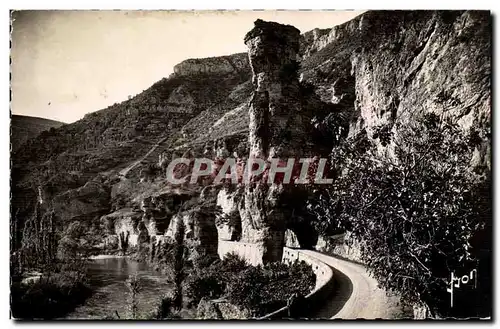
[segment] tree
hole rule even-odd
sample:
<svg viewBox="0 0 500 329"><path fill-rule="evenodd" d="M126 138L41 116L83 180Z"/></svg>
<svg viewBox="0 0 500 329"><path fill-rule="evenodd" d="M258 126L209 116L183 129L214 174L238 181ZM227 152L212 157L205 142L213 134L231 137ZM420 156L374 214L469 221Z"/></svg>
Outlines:
<svg viewBox="0 0 500 329"><path fill-rule="evenodd" d="M141 285L140 280L136 272L134 275L129 275L129 277L126 282L127 286L129 290L129 309L131 314L131 318L134 319L138 319L138 295L141 291Z"/></svg>
<svg viewBox="0 0 500 329"><path fill-rule="evenodd" d="M92 255L94 246L100 243L102 238L98 231L87 226L78 221L72 221L65 229L62 233L61 239L59 241L58 250L59 258L65 261L74 262L80 262L85 260Z"/></svg>
<svg viewBox="0 0 500 329"><path fill-rule="evenodd" d="M19 272L23 272L23 270L36 268L41 269L52 266L56 258L56 251L58 247L58 243L56 235L56 223L54 211L50 210L44 213L40 203L37 203L33 213L25 222L22 233L20 247L16 254L18 258ZM14 218L17 224L18 219Z"/></svg>

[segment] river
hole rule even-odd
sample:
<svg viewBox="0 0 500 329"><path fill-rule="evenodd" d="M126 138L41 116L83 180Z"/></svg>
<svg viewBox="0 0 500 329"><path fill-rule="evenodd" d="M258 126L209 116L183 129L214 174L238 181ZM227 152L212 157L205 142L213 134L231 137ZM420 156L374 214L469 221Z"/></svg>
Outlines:
<svg viewBox="0 0 500 329"><path fill-rule="evenodd" d="M171 284L167 282L164 276L150 268L146 263L137 262L127 258L110 257L91 260L88 266L88 273L90 285L94 291L91 297L88 298L84 304L78 307L72 312L67 315L64 319L102 319L108 317L112 317L116 320L116 312L121 319L131 319L131 314L129 308L130 293L126 283L129 276L136 273L140 283L141 290L137 296L138 310L138 314L148 313L152 311L163 295L169 292L172 286Z"/></svg>

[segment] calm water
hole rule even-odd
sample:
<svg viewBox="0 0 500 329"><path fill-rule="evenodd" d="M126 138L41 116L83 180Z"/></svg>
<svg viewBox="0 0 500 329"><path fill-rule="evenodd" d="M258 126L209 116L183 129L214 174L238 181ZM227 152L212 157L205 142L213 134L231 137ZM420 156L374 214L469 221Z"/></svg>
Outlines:
<svg viewBox="0 0 500 329"><path fill-rule="evenodd" d="M139 313L148 312L152 311L162 296L170 290L171 286L161 274L151 269L147 264L138 262L125 258L108 258L93 260L89 265L89 278L94 291L93 295L87 300L84 305L80 306L64 318L69 319L100 319L110 316L116 317L116 311L121 319L130 318L129 305L129 290L126 284L129 275L137 274L141 284L141 290L137 296Z"/></svg>

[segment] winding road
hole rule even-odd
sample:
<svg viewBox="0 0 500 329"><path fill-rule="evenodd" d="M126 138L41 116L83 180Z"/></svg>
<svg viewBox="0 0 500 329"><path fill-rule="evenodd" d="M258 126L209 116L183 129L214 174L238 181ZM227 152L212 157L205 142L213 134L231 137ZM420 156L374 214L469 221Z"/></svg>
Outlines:
<svg viewBox="0 0 500 329"><path fill-rule="evenodd" d="M300 250L301 252L317 259L328 265L333 269L335 281L335 289L319 310L311 314L311 318L346 319L394 319L400 317L401 311L397 298L387 296L385 291L379 288L377 281L368 274L366 268L362 265L318 252L311 250Z"/></svg>

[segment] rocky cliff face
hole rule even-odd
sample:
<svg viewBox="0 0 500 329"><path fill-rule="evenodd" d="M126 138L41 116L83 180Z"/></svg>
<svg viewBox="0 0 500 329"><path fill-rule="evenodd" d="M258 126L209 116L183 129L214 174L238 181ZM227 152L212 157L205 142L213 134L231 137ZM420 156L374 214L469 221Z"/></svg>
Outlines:
<svg viewBox="0 0 500 329"><path fill-rule="evenodd" d="M442 117L450 117L464 129L477 128L487 128L490 122L491 101L490 96L490 77L491 73L490 54L490 27L488 14L484 12L435 12L404 15L392 24L394 32L384 36L379 39L377 48L366 46L359 49L352 57L352 73L356 82L356 95L355 110L359 115L357 126L366 128L369 137L373 139L373 133L376 128L385 124L392 126L395 122L408 122L425 113L433 112ZM488 139L483 135L484 141L483 147L487 149ZM486 153L482 152L482 156L489 157ZM374 24L368 20L367 25Z"/></svg>
<svg viewBox="0 0 500 329"><path fill-rule="evenodd" d="M476 128L486 128L490 123L491 23L489 12L479 11L402 11L396 12L372 11L361 15L352 20L334 28L305 46L305 55L301 70L303 81L313 84L322 100L334 103L343 99L354 102L350 117L351 122L350 135L365 129L373 142L380 143L372 134L376 128L387 125L391 128L395 122L409 122L424 113L433 112L443 117L451 117L465 129ZM482 154L480 162L487 162L490 137L482 136L484 143L478 152Z"/></svg>
<svg viewBox="0 0 500 329"><path fill-rule="evenodd" d="M53 207L58 210L58 216L68 223L75 220L91 221L101 216L110 210L109 203L109 192L102 183L95 181L91 181L79 188L71 190L56 196L53 200Z"/></svg>
<svg viewBox="0 0 500 329"><path fill-rule="evenodd" d="M117 246L122 251L127 251L128 247L136 247L139 242L140 229L139 224L142 217L142 213L129 208L125 208L104 216L100 220L102 225L106 230L106 234L110 237L117 236Z"/></svg>
<svg viewBox="0 0 500 329"><path fill-rule="evenodd" d="M308 141L305 131L307 124L306 119L300 115L300 92L297 74L299 66L300 32L296 28L275 23L256 20L254 29L245 36L245 42L249 50L250 63L253 75L252 82L254 88L250 111L249 135L250 157L259 157L265 159L273 157L286 157L295 153L293 146L298 145L306 146Z"/></svg>
<svg viewBox="0 0 500 329"><path fill-rule="evenodd" d="M242 229L240 208L242 208L243 193L244 191L240 188L231 190L228 188L223 188L217 195L217 206L221 207L221 212L217 215L216 222L219 240L223 240L236 241L241 239Z"/></svg>

